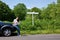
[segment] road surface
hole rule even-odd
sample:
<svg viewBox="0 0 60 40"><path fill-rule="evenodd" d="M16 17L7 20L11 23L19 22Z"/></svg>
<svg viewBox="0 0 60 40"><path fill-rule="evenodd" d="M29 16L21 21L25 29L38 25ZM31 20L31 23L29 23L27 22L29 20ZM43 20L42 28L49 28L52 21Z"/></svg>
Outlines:
<svg viewBox="0 0 60 40"><path fill-rule="evenodd" d="M0 36L0 40L60 40L60 34L40 34L38 35L29 35L17 36L12 36L8 37Z"/></svg>

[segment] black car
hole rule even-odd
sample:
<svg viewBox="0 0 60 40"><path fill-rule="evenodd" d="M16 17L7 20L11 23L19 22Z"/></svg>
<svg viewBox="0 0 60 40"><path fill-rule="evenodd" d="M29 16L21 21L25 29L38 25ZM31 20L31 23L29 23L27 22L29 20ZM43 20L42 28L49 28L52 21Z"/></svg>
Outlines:
<svg viewBox="0 0 60 40"><path fill-rule="evenodd" d="M5 36L10 36L14 31L15 33L16 29L11 23L8 23L0 22L0 33L4 35Z"/></svg>

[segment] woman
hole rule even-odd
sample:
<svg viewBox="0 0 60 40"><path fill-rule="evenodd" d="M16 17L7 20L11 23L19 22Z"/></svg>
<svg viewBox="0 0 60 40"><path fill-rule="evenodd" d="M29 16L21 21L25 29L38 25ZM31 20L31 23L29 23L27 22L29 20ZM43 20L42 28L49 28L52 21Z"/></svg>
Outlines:
<svg viewBox="0 0 60 40"><path fill-rule="evenodd" d="M20 28L18 27L19 23L19 18L17 16L16 19L13 20L13 26L16 27L17 31L18 31L18 35L20 35Z"/></svg>

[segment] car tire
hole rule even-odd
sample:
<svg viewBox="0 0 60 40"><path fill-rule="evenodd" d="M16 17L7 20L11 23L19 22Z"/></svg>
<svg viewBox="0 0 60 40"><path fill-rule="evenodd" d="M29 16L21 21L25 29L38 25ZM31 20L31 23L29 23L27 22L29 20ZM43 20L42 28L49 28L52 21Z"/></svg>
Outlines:
<svg viewBox="0 0 60 40"><path fill-rule="evenodd" d="M3 31L3 35L6 36L10 36L11 34L11 30L10 29L6 29Z"/></svg>

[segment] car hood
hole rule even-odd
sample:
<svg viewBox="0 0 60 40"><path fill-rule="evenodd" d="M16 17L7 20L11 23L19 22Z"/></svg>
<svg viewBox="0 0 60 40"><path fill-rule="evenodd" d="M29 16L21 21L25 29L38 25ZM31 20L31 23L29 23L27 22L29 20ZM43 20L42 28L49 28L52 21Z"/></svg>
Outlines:
<svg viewBox="0 0 60 40"><path fill-rule="evenodd" d="M12 25L12 23L10 23L0 22L0 25Z"/></svg>
<svg viewBox="0 0 60 40"><path fill-rule="evenodd" d="M8 25L12 26L12 24L10 23L4 23L4 25Z"/></svg>

